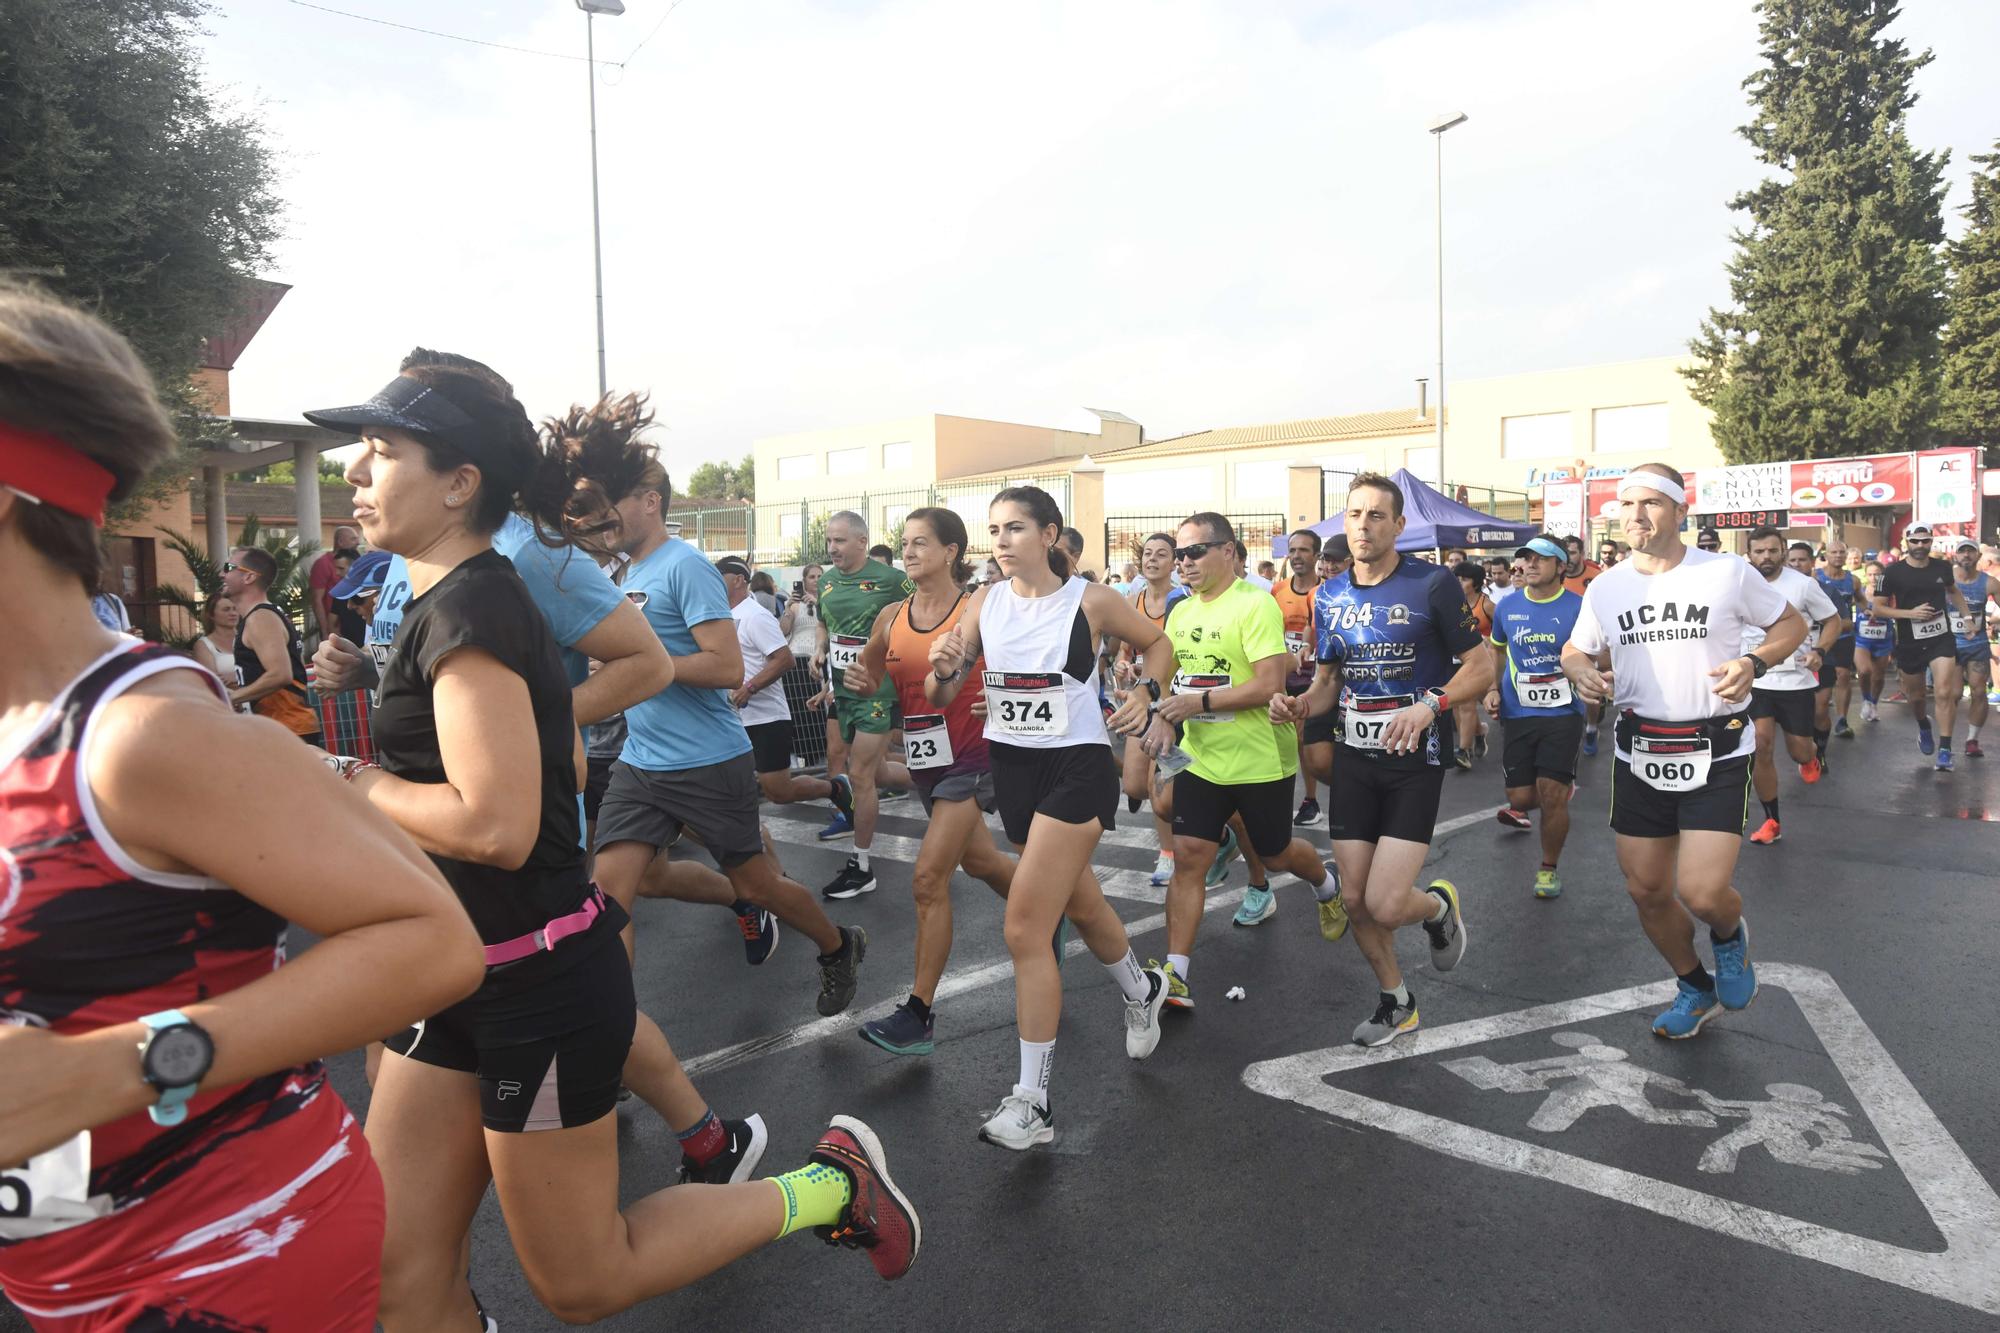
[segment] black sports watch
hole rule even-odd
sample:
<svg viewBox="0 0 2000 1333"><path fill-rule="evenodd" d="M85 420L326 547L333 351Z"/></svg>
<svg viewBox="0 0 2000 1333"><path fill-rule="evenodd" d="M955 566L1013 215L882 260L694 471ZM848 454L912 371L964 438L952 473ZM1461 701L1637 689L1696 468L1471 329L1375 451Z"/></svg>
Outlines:
<svg viewBox="0 0 2000 1333"><path fill-rule="evenodd" d="M1752 665L1754 679L1762 679L1771 668L1769 664L1757 654L1743 654L1745 660L1749 661Z"/></svg>
<svg viewBox="0 0 2000 1333"><path fill-rule="evenodd" d="M1149 678L1141 678L1135 682L1135 686L1144 686L1151 694L1156 705L1163 697L1163 690L1161 684L1156 680Z"/></svg>

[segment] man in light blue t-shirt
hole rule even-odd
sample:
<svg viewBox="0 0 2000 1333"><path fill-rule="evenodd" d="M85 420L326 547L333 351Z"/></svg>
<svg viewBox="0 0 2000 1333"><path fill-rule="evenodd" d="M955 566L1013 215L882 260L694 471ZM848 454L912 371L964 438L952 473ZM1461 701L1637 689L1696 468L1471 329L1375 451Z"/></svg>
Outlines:
<svg viewBox="0 0 2000 1333"><path fill-rule="evenodd" d="M710 876L671 876L654 891L685 900L719 903L737 912L751 963L762 963L776 943L780 921L813 940L822 978L817 1010L823 1017L839 1013L851 1003L867 937L859 928L837 928L803 887L782 875L774 856L766 854L759 817L760 794L750 740L729 695L744 683L743 659L733 614L720 573L693 547L668 535L664 524L666 479L655 463L615 501L622 524L622 593L638 608L674 663L675 680L667 689L626 709L627 741L611 772L598 812L595 876L602 889L630 911L649 864L690 830L727 876L726 886ZM619 479L592 476L609 492Z"/></svg>

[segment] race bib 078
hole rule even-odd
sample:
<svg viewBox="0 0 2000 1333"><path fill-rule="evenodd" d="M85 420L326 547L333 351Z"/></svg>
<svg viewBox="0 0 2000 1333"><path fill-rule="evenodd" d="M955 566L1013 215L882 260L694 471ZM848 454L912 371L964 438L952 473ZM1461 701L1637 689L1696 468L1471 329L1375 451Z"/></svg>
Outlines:
<svg viewBox="0 0 2000 1333"><path fill-rule="evenodd" d="M1566 676L1560 672L1548 674L1522 676L1517 681L1517 691L1524 707L1540 709L1569 708L1573 701L1570 684Z"/></svg>

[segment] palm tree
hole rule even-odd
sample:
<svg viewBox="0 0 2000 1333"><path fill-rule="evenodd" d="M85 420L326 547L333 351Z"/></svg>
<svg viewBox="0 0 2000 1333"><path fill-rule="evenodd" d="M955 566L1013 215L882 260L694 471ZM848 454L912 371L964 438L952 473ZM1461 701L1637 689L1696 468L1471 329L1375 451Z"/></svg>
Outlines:
<svg viewBox="0 0 2000 1333"><path fill-rule="evenodd" d="M241 532L230 549L259 548L271 555L278 569L268 597L295 625L302 627L310 558L319 550L317 544L263 529L256 513L247 514ZM186 534L165 530L164 541L185 561L196 583L194 592L175 584L160 584L149 595L164 606L181 610L191 627L185 633L163 628L163 641L178 648L189 649L201 635L201 609L222 589L222 570L209 557L205 548Z"/></svg>

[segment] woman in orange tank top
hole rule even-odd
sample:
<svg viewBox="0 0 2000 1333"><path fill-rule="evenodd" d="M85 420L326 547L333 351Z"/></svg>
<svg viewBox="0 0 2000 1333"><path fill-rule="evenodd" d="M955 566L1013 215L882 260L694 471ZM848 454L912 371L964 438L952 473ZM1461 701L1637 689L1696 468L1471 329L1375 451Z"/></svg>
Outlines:
<svg viewBox="0 0 2000 1333"><path fill-rule="evenodd" d="M1017 862L997 849L982 817L995 806L983 721L982 662L973 662L968 683L941 713L926 701L924 688L932 642L957 626L970 600L962 588L972 573L964 557L968 539L962 519L952 509L920 508L909 513L903 524L903 564L917 592L879 614L858 665L845 672L848 688L871 692L887 672L902 708L906 764L930 820L912 873L917 922L914 978L909 999L889 1016L863 1026L862 1037L896 1054L927 1055L934 1049L933 1000L953 943L950 880L958 867L1006 898Z"/></svg>
<svg viewBox="0 0 2000 1333"><path fill-rule="evenodd" d="M1168 533L1152 533L1145 541L1140 552L1140 576L1130 597L1139 612L1164 630L1169 595L1173 592L1174 540ZM1123 785L1129 811L1136 813L1141 802L1152 797L1153 763L1139 745L1127 743L1124 748ZM1151 882L1156 887L1169 883L1173 867L1171 824L1159 815L1156 802L1154 821L1159 850ZM1132 685L1136 673L1129 644L1120 646L1116 663L1114 701L1122 702Z"/></svg>

